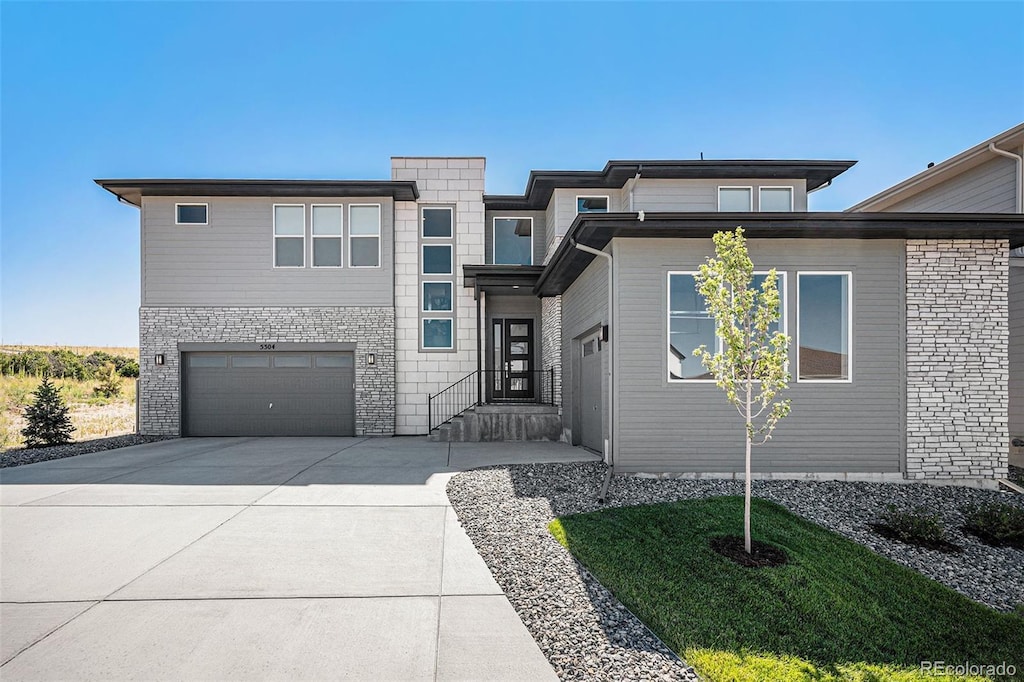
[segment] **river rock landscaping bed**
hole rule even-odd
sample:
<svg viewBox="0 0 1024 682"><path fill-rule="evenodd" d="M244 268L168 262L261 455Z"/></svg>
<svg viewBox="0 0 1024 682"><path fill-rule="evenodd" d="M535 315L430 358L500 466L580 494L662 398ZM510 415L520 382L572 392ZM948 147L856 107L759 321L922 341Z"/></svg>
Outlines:
<svg viewBox="0 0 1024 682"><path fill-rule="evenodd" d="M561 679L695 680L699 678L586 570L548 533L547 524L556 517L604 508L742 494L742 481L665 479L614 477L604 506L596 502L606 468L602 463L587 462L494 467L461 473L450 481L447 492L464 528L512 604ZM1024 507L1024 496L963 487L849 482L755 481L753 495L782 504L791 511L840 534L1000 611L1009 612L1024 602L1024 550L989 547L961 530L967 508L995 500ZM950 555L905 544L879 535L869 527L890 504L907 510L922 506L941 515L949 539L964 550Z"/></svg>
<svg viewBox="0 0 1024 682"><path fill-rule="evenodd" d="M90 440L49 447L28 449L24 448L11 449L0 452L0 468L5 468L65 458L90 453L143 444L173 438L168 436L144 436L133 434L124 435Z"/></svg>

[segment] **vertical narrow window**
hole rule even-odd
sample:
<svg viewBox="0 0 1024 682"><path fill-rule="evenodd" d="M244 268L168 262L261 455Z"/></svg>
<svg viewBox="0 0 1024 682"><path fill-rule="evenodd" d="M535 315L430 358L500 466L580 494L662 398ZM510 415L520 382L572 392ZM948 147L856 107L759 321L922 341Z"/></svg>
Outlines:
<svg viewBox="0 0 1024 682"><path fill-rule="evenodd" d="M274 205L273 209L274 213L274 266L279 268L304 267L305 243L305 206L301 205Z"/></svg>
<svg viewBox="0 0 1024 682"><path fill-rule="evenodd" d="M851 381L851 308L851 272L840 273L798 273L797 312L797 359L799 381Z"/></svg>
<svg viewBox="0 0 1024 682"><path fill-rule="evenodd" d="M694 357L693 351L703 345L711 352L715 352L717 348L717 338L715 334L715 322L707 310L706 300L697 291L693 273L668 273L668 380L707 380L712 378L703 366L701 359Z"/></svg>
<svg viewBox="0 0 1024 682"><path fill-rule="evenodd" d="M609 196L577 196L577 213L603 213L609 211Z"/></svg>
<svg viewBox="0 0 1024 682"><path fill-rule="evenodd" d="M752 212L752 187L719 187L718 192L718 210L721 212Z"/></svg>
<svg viewBox="0 0 1024 682"><path fill-rule="evenodd" d="M312 234L312 267L342 267L342 234L343 208L339 205L313 205L311 210Z"/></svg>
<svg viewBox="0 0 1024 682"><path fill-rule="evenodd" d="M349 210L349 233L350 243L349 250L351 267L379 267L381 259L381 208L379 204L371 205L350 205Z"/></svg>
<svg viewBox="0 0 1024 682"><path fill-rule="evenodd" d="M759 212L788 212L793 211L793 189L790 187L759 187Z"/></svg>
<svg viewBox="0 0 1024 682"><path fill-rule="evenodd" d="M202 203L196 203L194 204L175 204L175 224L180 225L208 225L208 204Z"/></svg>
<svg viewBox="0 0 1024 682"><path fill-rule="evenodd" d="M453 237L453 209L450 207L426 207L422 209L422 237L429 239L437 238L450 239Z"/></svg>
<svg viewBox="0 0 1024 682"><path fill-rule="evenodd" d="M492 264L531 265L533 244L532 229L533 222L532 218L522 218L502 217L493 219Z"/></svg>

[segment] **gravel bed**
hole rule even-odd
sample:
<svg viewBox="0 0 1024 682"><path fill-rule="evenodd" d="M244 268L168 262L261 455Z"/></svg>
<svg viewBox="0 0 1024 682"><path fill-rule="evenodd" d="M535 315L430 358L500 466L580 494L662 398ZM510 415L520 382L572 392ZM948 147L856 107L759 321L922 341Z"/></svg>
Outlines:
<svg viewBox="0 0 1024 682"><path fill-rule="evenodd" d="M449 482L448 495L466 531L517 612L562 680L696 680L697 676L573 558L547 531L546 525L555 517L603 508L742 494L742 481L661 479L614 477L606 506L595 501L605 472L604 464L587 462L492 467L458 474ZM988 547L960 530L966 507L994 500L1024 506L1024 496L965 487L849 482L755 481L754 495L783 505L795 513L866 546L880 554L936 580L977 601L1007 612L1024 603L1024 550ZM890 504L909 509L922 505L943 516L950 540L964 549L960 554L945 554L882 538L867 527Z"/></svg>
<svg viewBox="0 0 1024 682"><path fill-rule="evenodd" d="M0 452L0 468L5 468L65 458L95 452L114 449L174 438L169 436L144 436L133 434L124 435L72 443L52 447L28 449L24 448L11 449Z"/></svg>

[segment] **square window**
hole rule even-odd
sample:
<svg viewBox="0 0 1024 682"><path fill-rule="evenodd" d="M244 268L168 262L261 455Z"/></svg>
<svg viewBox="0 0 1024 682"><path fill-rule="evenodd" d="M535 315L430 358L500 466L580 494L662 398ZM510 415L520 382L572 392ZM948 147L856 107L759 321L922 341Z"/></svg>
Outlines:
<svg viewBox="0 0 1024 682"><path fill-rule="evenodd" d="M422 236L425 238L452 238L453 234L453 209L449 207L438 207L434 208L422 208Z"/></svg>
<svg viewBox="0 0 1024 682"><path fill-rule="evenodd" d="M423 292L422 309L424 312L433 311L452 311L452 292L453 284L450 282L423 282Z"/></svg>
<svg viewBox="0 0 1024 682"><path fill-rule="evenodd" d="M759 212L789 212L793 210L793 189L790 187L761 187L759 190Z"/></svg>
<svg viewBox="0 0 1024 682"><path fill-rule="evenodd" d="M797 297L798 313L797 335L798 381L851 381L851 273L798 273Z"/></svg>
<svg viewBox="0 0 1024 682"><path fill-rule="evenodd" d="M342 267L342 241L340 237L335 237L331 238L314 236L313 241L313 267Z"/></svg>
<svg viewBox="0 0 1024 682"><path fill-rule="evenodd" d="M532 218L495 218L493 222L492 259L493 264L532 265Z"/></svg>
<svg viewBox="0 0 1024 682"><path fill-rule="evenodd" d="M342 206L338 205L312 205L312 234L315 236L335 236L340 237L342 234L342 225L343 215Z"/></svg>
<svg viewBox="0 0 1024 682"><path fill-rule="evenodd" d="M422 322L422 346L426 349L453 349L453 319L424 319Z"/></svg>
<svg viewBox="0 0 1024 682"><path fill-rule="evenodd" d="M175 204L176 218L176 224L181 225L208 225L208 204Z"/></svg>
<svg viewBox="0 0 1024 682"><path fill-rule="evenodd" d="M718 191L718 199L719 203L718 210L721 212L752 212L752 188L748 187L720 187Z"/></svg>
<svg viewBox="0 0 1024 682"><path fill-rule="evenodd" d="M380 267L380 241L379 237L352 237L350 240L350 265L353 267Z"/></svg>
<svg viewBox="0 0 1024 682"><path fill-rule="evenodd" d="M591 197L581 196L577 198L577 213L593 213L608 212L609 208L609 198L606 196L593 196Z"/></svg>
<svg viewBox="0 0 1024 682"><path fill-rule="evenodd" d="M355 236L380 236L381 214L380 205L352 205L350 208L349 225L350 235Z"/></svg>
<svg viewBox="0 0 1024 682"><path fill-rule="evenodd" d="M452 253L452 249L451 245L424 245L422 248L422 274L453 274Z"/></svg>

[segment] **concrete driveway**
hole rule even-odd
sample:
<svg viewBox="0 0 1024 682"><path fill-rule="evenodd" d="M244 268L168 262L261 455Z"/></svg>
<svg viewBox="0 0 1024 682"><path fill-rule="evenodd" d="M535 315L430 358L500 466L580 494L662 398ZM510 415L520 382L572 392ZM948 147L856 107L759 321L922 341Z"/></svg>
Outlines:
<svg viewBox="0 0 1024 682"><path fill-rule="evenodd" d="M5 680L50 679L149 679L554 680L555 675L466 536L447 500L444 487L455 471L493 463L589 459L587 452L561 444L443 444L419 438L228 438L175 440L0 470L0 676Z"/></svg>

